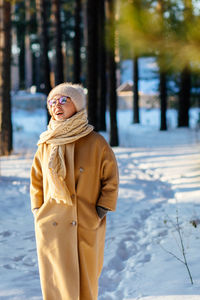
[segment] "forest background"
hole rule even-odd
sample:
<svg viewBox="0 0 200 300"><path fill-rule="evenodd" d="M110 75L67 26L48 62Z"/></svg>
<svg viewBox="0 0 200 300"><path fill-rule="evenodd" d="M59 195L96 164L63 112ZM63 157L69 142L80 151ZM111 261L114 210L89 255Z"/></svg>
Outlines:
<svg viewBox="0 0 200 300"><path fill-rule="evenodd" d="M140 57L154 57L157 61L159 77L160 130L167 130L166 112L170 99L174 98L174 105L178 111L178 127L189 126L189 110L191 106L199 106L200 102L200 34L200 6L198 0L67 0L14 0L0 0L0 155L6 155L11 153L13 147L11 110L12 106L12 93L22 89L30 91L31 87L35 87L36 91L47 95L52 87L64 81L69 81L83 84L87 91L88 111L89 122L94 125L97 131L105 131L107 126L105 115L108 109L110 116L110 144L118 147L118 127L116 115L117 109L117 72L122 61L130 58L133 62L133 123L140 123L139 111L140 105L140 97L138 89L139 74L138 61ZM17 69L17 73L10 74L13 66ZM15 74L18 74L18 83L16 81Z"/></svg>

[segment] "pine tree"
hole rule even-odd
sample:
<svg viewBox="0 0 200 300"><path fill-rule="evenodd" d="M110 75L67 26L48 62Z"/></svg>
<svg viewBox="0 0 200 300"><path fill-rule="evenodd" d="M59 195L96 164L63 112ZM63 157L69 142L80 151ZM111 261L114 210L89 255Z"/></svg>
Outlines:
<svg viewBox="0 0 200 300"><path fill-rule="evenodd" d="M107 88L106 77L107 73L106 68L106 54L105 25L105 21L106 23L105 16L105 0L101 0L99 1L98 2L98 34L99 38L98 55L98 108L98 130L101 131L105 131L106 129L106 112Z"/></svg>
<svg viewBox="0 0 200 300"><path fill-rule="evenodd" d="M98 13L97 8L98 6L96 1L92 0L87 0L86 5L86 9L87 31L86 39L87 61L87 78L88 100L88 118L90 123L97 129L98 126L97 113L98 81L98 32L97 27L98 29L98 23L97 19Z"/></svg>
<svg viewBox="0 0 200 300"><path fill-rule="evenodd" d="M37 22L38 20L38 34L40 45L40 69L41 79L44 86L43 92L47 95L48 95L51 89L50 76L50 63L48 55L49 42L47 16L47 12L48 10L47 5L47 1L45 0L36 0Z"/></svg>
<svg viewBox="0 0 200 300"><path fill-rule="evenodd" d="M166 118L167 104L167 85L166 74L165 72L160 70L160 75L159 73L160 81L159 85L160 95L160 101L161 117L160 126L160 130L167 130L167 122Z"/></svg>
<svg viewBox="0 0 200 300"><path fill-rule="evenodd" d="M74 62L73 66L74 70L74 82L76 83L80 83L81 81L81 11L82 9L81 0L75 0L75 14L74 12L75 18L75 28L74 47Z"/></svg>
<svg viewBox="0 0 200 300"><path fill-rule="evenodd" d="M166 67L165 59L165 55L159 55L158 60L158 64L160 68L159 73L160 83L159 81L160 107L161 112L160 117L160 130L167 130L167 121L166 117L167 109L167 74L165 69ZM164 26L164 12L165 12L163 0L158 0L158 4L157 8L158 14L160 18L162 26L163 24Z"/></svg>
<svg viewBox="0 0 200 300"><path fill-rule="evenodd" d="M38 24L38 33L40 45L40 64L39 69L40 67L40 73L37 75L40 76L40 83L42 83L43 87L42 92L43 92L47 95L48 95L51 89L50 74L50 63L48 55L49 42L47 18L47 13L48 9L46 0L36 0L36 8ZM47 123L48 123L50 119L49 113L47 108Z"/></svg>
<svg viewBox="0 0 200 300"><path fill-rule="evenodd" d="M188 127L189 125L189 115L190 101L191 83L191 79L190 62L188 62L183 69L180 76L180 87L179 96L178 117L178 126L181 127L185 126ZM183 2L184 6L183 17L184 17L183 22L183 27L186 28L194 16L193 13L193 4L192 0L184 0Z"/></svg>
<svg viewBox="0 0 200 300"><path fill-rule="evenodd" d="M0 0L0 155L7 155L11 153L12 147L12 132L11 109L10 88L11 84L11 74L10 70L11 64L11 5L9 1Z"/></svg>
<svg viewBox="0 0 200 300"><path fill-rule="evenodd" d="M115 51L115 0L107 0L107 21L109 36L109 40L107 53L108 69L108 83L109 99L110 121L110 145L113 146L118 146L119 143L118 138L117 117L117 104L116 83L116 72Z"/></svg>
<svg viewBox="0 0 200 300"><path fill-rule="evenodd" d="M139 93L138 89L139 75L138 58L136 55L133 59L133 92L133 98L134 102L133 107L133 117L134 115L133 123L140 123L139 114Z"/></svg>
<svg viewBox="0 0 200 300"><path fill-rule="evenodd" d="M26 89L30 88L32 85L32 57L31 48L30 29L31 11L31 2L30 0L26 0L25 3L25 7L26 25L25 44L25 85Z"/></svg>
<svg viewBox="0 0 200 300"><path fill-rule="evenodd" d="M61 6L61 1L59 0L52 0L52 10L53 30L53 36L55 51L56 52L55 57L54 74L55 72L55 85L62 83L64 80L64 70L63 63L62 44L62 39L61 20L60 12Z"/></svg>
<svg viewBox="0 0 200 300"><path fill-rule="evenodd" d="M185 68L181 73L180 78L180 87L179 98L178 117L178 127L188 127L189 125L189 117L190 99L191 81L191 74L189 68Z"/></svg>

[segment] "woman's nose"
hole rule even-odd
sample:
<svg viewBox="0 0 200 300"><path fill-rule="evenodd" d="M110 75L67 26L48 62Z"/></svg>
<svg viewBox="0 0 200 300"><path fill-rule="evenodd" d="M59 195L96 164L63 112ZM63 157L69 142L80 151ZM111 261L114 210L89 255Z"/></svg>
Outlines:
<svg viewBox="0 0 200 300"><path fill-rule="evenodd" d="M61 105L59 101L59 100L60 99L56 100L55 106L60 106Z"/></svg>

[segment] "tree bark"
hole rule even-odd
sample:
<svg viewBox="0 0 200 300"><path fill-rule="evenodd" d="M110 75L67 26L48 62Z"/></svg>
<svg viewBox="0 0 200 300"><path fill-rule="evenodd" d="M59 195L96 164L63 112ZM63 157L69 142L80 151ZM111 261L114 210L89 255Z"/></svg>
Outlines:
<svg viewBox="0 0 200 300"><path fill-rule="evenodd" d="M31 7L30 0L26 0L25 3L25 9L26 21L26 25L25 44L25 85L26 89L30 88L32 85L32 55L31 50L30 31L30 13Z"/></svg>
<svg viewBox="0 0 200 300"><path fill-rule="evenodd" d="M47 25L47 11L46 0L36 0L37 19L38 21L38 33L40 44L40 73L42 74L41 79L42 77L42 82L40 82L44 84L43 92L47 95L48 95L51 89L50 76L50 64L48 54L49 45L49 41Z"/></svg>
<svg viewBox="0 0 200 300"><path fill-rule="evenodd" d="M98 83L98 34L97 9L97 5L96 1L92 0L87 0L86 7L87 32L86 38L87 60L87 78L88 100L88 118L90 123L97 129L98 125L97 114Z"/></svg>
<svg viewBox="0 0 200 300"><path fill-rule="evenodd" d="M167 76L166 61L166 57L163 55L159 55L158 60L159 60L160 70L160 87L159 85L160 93L160 110L161 114L160 124L160 130L167 130L167 122L166 118L167 106ZM157 6L157 10L161 18L163 25L164 23L164 15L165 11L164 4L163 0L158 0Z"/></svg>
<svg viewBox="0 0 200 300"><path fill-rule="evenodd" d="M81 83L81 25L81 8L82 10L81 0L75 0L75 28L74 47L74 82L77 83Z"/></svg>
<svg viewBox="0 0 200 300"><path fill-rule="evenodd" d="M38 25L38 34L40 42L40 57L36 59L39 59L40 65L39 63L40 72L38 75L38 77L40 73L40 86L42 83L43 89L42 87L42 92L46 95L48 95L51 89L50 74L50 63L48 55L49 41L47 25L47 5L46 0L36 0L36 6ZM50 118L50 116L47 108L47 122L49 122Z"/></svg>
<svg viewBox="0 0 200 300"><path fill-rule="evenodd" d="M12 58L11 73L11 89L15 92L17 92L19 89L19 54L16 50L16 52L12 54ZM14 45L17 49L17 39L16 28L12 28L11 36L13 47Z"/></svg>
<svg viewBox="0 0 200 300"><path fill-rule="evenodd" d="M101 0L97 2L99 3L98 11L98 34L99 38L98 57L99 64L98 83L98 130L101 131L106 131L106 98L107 94L106 73L106 54L105 33L105 0Z"/></svg>
<svg viewBox="0 0 200 300"><path fill-rule="evenodd" d="M188 62L182 71L180 77L180 86L179 99L178 120L178 127L188 127L189 125L189 114L190 102L191 82L191 71L189 66L190 62ZM183 28L188 26L187 25L194 16L193 5L193 1L191 0L183 0L184 7L183 14L184 19L183 22Z"/></svg>
<svg viewBox="0 0 200 300"><path fill-rule="evenodd" d="M63 83L64 79L63 61L62 46L62 33L61 28L60 9L60 0L53 0L52 3L52 15L54 31L54 43L56 55L55 60L55 71L54 69L55 77L55 85L57 85L61 83Z"/></svg>
<svg viewBox="0 0 200 300"><path fill-rule="evenodd" d="M167 104L167 90L166 73L161 71L160 72L160 103L161 117L160 126L160 130L167 130L167 122L166 118Z"/></svg>
<svg viewBox="0 0 200 300"><path fill-rule="evenodd" d="M108 85L109 97L110 119L110 145L113 146L118 146L119 143L118 138L117 117L117 104L116 83L116 72L115 51L115 9L114 0L107 0L107 12L109 36L109 41L107 54L108 70Z"/></svg>
<svg viewBox="0 0 200 300"><path fill-rule="evenodd" d="M25 13L25 4L26 3L22 2L18 4L16 2L15 7L15 14L17 14L19 18L19 21L16 27L17 39L17 43L20 50L19 55L19 83L20 89L24 89L25 87L25 34L26 30Z"/></svg>
<svg viewBox="0 0 200 300"><path fill-rule="evenodd" d="M181 73L180 88L179 97L179 101L178 120L178 127L188 127L189 125L189 117L190 99L191 81L191 74L189 68L186 67Z"/></svg>
<svg viewBox="0 0 200 300"><path fill-rule="evenodd" d="M133 119L133 123L140 123L139 114L139 96L138 85L139 77L138 62L138 58L136 55L133 59L133 92L133 114L134 118Z"/></svg>
<svg viewBox="0 0 200 300"><path fill-rule="evenodd" d="M9 1L0 0L0 155L7 155L11 153L12 147L12 132L11 109L11 100L10 96L11 78L11 74L10 70L11 66L11 6Z"/></svg>

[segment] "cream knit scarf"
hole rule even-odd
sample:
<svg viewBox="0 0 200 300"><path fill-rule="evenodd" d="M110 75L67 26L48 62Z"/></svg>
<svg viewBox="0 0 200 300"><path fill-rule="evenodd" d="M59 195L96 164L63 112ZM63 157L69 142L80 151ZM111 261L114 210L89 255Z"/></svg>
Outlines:
<svg viewBox="0 0 200 300"><path fill-rule="evenodd" d="M51 151L49 160L48 165L48 176L51 199L55 199L57 203L63 202L68 205L72 205L72 201L70 195L70 193L66 184L65 180L67 173L65 161L65 153L67 156L68 161L72 164L71 170L74 171L74 144L73 142L89 134L93 130L93 126L89 125L85 108L75 114L70 118L63 121L59 121L51 119L48 126L48 130L44 132L40 135L40 140L38 141L38 145L44 143L51 144ZM66 147L66 143L68 146Z"/></svg>

